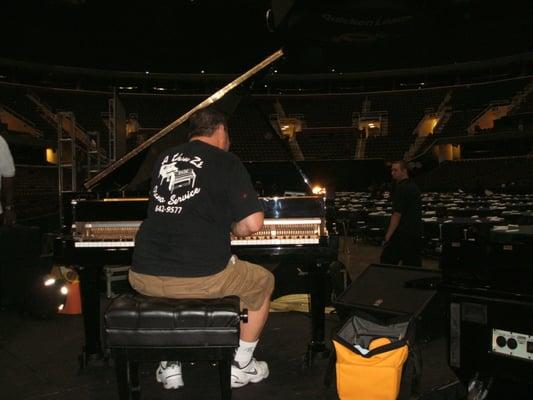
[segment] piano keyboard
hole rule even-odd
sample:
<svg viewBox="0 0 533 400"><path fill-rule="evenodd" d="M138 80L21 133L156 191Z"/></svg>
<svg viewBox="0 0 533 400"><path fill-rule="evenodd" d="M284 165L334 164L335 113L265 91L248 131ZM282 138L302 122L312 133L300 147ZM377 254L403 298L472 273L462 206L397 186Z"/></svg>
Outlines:
<svg viewBox="0 0 533 400"><path fill-rule="evenodd" d="M310 244L319 244L319 238L298 238L294 239L286 238L280 239L241 239L231 240L231 245L233 246L256 245L256 246L265 245L287 245Z"/></svg>
<svg viewBox="0 0 533 400"><path fill-rule="evenodd" d="M134 247L136 243L132 240L128 241L102 241L94 240L92 241L77 241L74 243L74 247L79 248L127 248Z"/></svg>
<svg viewBox="0 0 533 400"><path fill-rule="evenodd" d="M231 236L231 245L236 246L241 246L252 245L256 246L267 245L289 245L312 244L318 244L322 230L322 220L319 218L287 218L283 219L265 219L264 224L261 230L250 236L244 237L239 237Z"/></svg>
<svg viewBox="0 0 533 400"><path fill-rule="evenodd" d="M278 219L265 219L263 228L251 236L243 237L236 237L231 234L231 246L301 245L308 244L318 244L324 233L324 227L323 220L319 218L282 218ZM114 249L135 247L134 238L142 221L114 221L112 222L78 222L73 225L74 236L75 240L74 247L79 248L107 248Z"/></svg>

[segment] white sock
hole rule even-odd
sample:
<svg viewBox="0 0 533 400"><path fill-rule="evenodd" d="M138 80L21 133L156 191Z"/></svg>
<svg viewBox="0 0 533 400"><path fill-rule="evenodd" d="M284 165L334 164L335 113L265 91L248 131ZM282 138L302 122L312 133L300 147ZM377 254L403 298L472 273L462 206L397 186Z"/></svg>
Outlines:
<svg viewBox="0 0 533 400"><path fill-rule="evenodd" d="M249 364L252 358L253 354L258 342L258 339L254 342L248 342L241 340L239 342L239 346L236 351L234 358L240 368L242 368Z"/></svg>
<svg viewBox="0 0 533 400"><path fill-rule="evenodd" d="M181 362L177 361L162 361L161 360L160 365L164 370L172 364L176 364L178 368L181 368Z"/></svg>

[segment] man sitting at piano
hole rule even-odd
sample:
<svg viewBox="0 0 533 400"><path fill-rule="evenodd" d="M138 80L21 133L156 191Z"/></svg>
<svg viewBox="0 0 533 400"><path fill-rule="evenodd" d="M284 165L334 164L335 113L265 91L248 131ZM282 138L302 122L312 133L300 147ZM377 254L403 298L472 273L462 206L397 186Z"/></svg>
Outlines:
<svg viewBox="0 0 533 400"><path fill-rule="evenodd" d="M233 154L228 152L230 144L226 117L214 109L203 109L193 114L189 120L190 125L189 142L169 149L162 153L156 162L152 177L147 218L142 224L136 236L132 267L129 273L129 281L134 289L144 295L173 298L216 298L232 295L240 296L242 306L249 310L248 322L241 325L239 346L235 354L231 372L231 385L235 388L267 378L269 374L267 363L253 358L253 353L269 313L270 299L274 286L274 277L269 271L260 266L239 259L230 252L230 232L237 236L248 236L261 229L264 217L262 207L249 176L241 161ZM181 364L177 361L162 361L155 376L168 390L182 386Z"/></svg>

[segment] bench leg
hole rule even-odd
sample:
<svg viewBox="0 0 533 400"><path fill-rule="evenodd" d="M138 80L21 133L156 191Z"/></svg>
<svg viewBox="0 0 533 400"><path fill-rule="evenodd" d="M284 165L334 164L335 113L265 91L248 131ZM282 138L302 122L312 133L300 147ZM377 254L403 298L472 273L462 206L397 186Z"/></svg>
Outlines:
<svg viewBox="0 0 533 400"><path fill-rule="evenodd" d="M129 361L124 355L117 355L115 358L115 365L116 377L119 395L119 400L136 400L140 398L140 389L138 369L138 362L134 361Z"/></svg>
<svg viewBox="0 0 533 400"><path fill-rule="evenodd" d="M219 375L220 379L221 397L222 400L231 400L231 364L233 357L231 353L230 357L226 357L218 361Z"/></svg>
<svg viewBox="0 0 533 400"><path fill-rule="evenodd" d="M135 361L129 361L129 383L130 395L132 400L136 400L140 399L140 395L141 389L140 391L139 372L139 362Z"/></svg>

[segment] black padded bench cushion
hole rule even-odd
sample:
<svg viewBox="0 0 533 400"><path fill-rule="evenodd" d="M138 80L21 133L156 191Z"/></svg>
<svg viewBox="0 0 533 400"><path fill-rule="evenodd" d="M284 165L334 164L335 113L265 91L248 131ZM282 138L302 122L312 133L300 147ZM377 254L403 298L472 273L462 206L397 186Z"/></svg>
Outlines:
<svg viewBox="0 0 533 400"><path fill-rule="evenodd" d="M148 297L137 294L127 294L114 299L109 306L105 314L105 333L107 346L111 348L146 347L156 348L175 347L237 347L239 342L240 300L237 296L231 296L219 299L173 299Z"/></svg>

